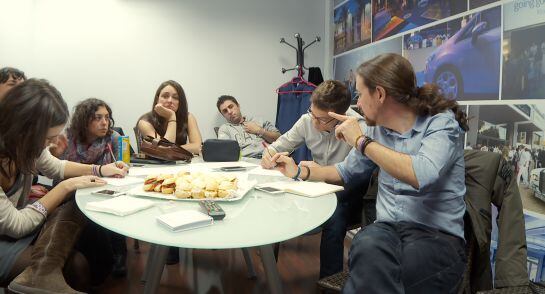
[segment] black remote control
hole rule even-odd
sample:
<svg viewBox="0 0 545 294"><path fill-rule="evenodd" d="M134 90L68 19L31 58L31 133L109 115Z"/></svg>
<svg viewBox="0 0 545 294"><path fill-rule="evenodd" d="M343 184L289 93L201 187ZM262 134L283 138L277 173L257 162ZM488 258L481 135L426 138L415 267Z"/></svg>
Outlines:
<svg viewBox="0 0 545 294"><path fill-rule="evenodd" d="M213 218L213 220L222 220L226 215L223 209L215 202L211 200L203 200L199 202L201 206L205 210L207 214Z"/></svg>

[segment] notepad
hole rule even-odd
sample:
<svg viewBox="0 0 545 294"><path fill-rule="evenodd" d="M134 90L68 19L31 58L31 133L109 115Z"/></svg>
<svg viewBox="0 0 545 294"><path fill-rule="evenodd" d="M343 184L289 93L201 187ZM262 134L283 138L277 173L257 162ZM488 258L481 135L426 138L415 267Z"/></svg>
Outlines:
<svg viewBox="0 0 545 294"><path fill-rule="evenodd" d="M116 197L105 200L97 201L86 203L88 204L84 207L88 210L108 213L120 216L124 216L129 215L148 208L154 205L151 200L143 199L124 195Z"/></svg>
<svg viewBox="0 0 545 294"><path fill-rule="evenodd" d="M177 232L208 226L213 223L213 219L208 215L198 211L190 210L184 210L161 215L157 217L158 223L165 226L173 231Z"/></svg>
<svg viewBox="0 0 545 294"><path fill-rule="evenodd" d="M307 197L317 197L344 190L343 186L334 185L321 182L290 181L278 181L259 185L259 187L269 187L285 191L285 192Z"/></svg>

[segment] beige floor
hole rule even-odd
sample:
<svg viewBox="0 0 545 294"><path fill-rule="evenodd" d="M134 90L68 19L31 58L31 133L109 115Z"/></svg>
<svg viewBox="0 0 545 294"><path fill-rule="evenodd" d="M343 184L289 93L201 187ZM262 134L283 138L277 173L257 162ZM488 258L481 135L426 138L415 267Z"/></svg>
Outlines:
<svg viewBox="0 0 545 294"><path fill-rule="evenodd" d="M519 188L520 193L524 209L534 212L542 214L545 216L545 202L534 196L534 192L530 189L526 188L524 185L520 185Z"/></svg>

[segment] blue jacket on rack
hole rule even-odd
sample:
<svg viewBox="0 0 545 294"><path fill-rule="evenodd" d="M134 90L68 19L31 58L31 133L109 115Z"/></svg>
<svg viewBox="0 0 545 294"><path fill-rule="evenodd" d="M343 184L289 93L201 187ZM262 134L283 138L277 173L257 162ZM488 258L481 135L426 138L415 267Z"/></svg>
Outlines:
<svg viewBox="0 0 545 294"><path fill-rule="evenodd" d="M294 84L291 83L278 89L279 94L277 106L276 125L279 130L282 134L289 130L301 116L306 113L310 106L310 101L311 93L294 93L294 91L313 91L316 87L304 83ZM292 156L296 163L306 160L312 160L311 152L304 145L295 151ZM289 92L284 94L280 94L283 92Z"/></svg>

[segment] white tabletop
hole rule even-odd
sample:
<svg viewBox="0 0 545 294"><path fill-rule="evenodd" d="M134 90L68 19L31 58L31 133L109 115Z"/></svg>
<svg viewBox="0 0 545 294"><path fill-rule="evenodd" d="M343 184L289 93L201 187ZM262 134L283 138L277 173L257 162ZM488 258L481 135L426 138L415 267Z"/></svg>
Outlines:
<svg viewBox="0 0 545 294"><path fill-rule="evenodd" d="M173 232L156 222L156 217L164 213L180 210L201 210L198 202L170 201L147 198L154 202L156 206L131 215L122 217L99 212L85 210L86 202L104 200L104 196L91 195L91 191L104 188L78 190L76 194L76 201L79 207L86 216L94 222L108 229L126 236L156 244L186 248L215 249L252 247L275 243L299 236L319 226L327 220L334 212L337 200L334 194L313 198L308 198L287 193L283 194L272 195L262 192L253 190L246 194L242 200L231 202L217 202L226 213L225 220L217 221L211 226L180 232ZM169 203L168 211L164 211L164 205Z"/></svg>

